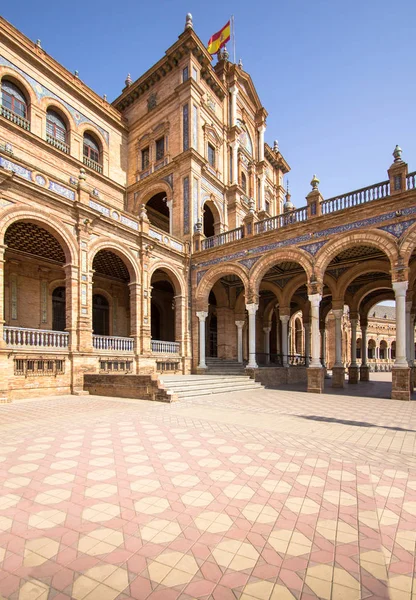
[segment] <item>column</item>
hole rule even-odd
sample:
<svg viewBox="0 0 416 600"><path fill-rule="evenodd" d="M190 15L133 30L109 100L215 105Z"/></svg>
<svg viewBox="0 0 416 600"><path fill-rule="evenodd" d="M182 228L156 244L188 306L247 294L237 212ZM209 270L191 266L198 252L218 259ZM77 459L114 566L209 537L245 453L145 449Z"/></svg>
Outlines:
<svg viewBox="0 0 416 600"><path fill-rule="evenodd" d="M335 322L335 362L334 366L339 367L343 367L342 358L342 335L341 322L343 314L343 309L337 309L333 311Z"/></svg>
<svg viewBox="0 0 416 600"><path fill-rule="evenodd" d="M205 324L208 313L207 311L198 311L196 314L199 320L199 360L198 369L206 369L207 367L205 360L205 343L206 339L205 332Z"/></svg>
<svg viewBox="0 0 416 600"><path fill-rule="evenodd" d="M269 364L270 362L270 337L271 327L269 326L263 328L264 336L264 352L266 356L266 363Z"/></svg>
<svg viewBox="0 0 416 600"><path fill-rule="evenodd" d="M166 199L166 204L168 208L169 212L169 232L172 236L173 232L173 209L172 211L173 203L173 199L169 200Z"/></svg>
<svg viewBox="0 0 416 600"><path fill-rule="evenodd" d="M259 177L260 183L260 191L259 189L260 198L258 199L259 207L260 211L265 211L266 206L265 205L265 173L261 173Z"/></svg>
<svg viewBox="0 0 416 600"><path fill-rule="evenodd" d="M235 325L237 326L237 360L239 363L243 363L243 329L245 322L246 321L235 321Z"/></svg>
<svg viewBox="0 0 416 600"><path fill-rule="evenodd" d="M396 311L396 358L392 372L392 398L402 400L410 400L410 371L406 357L406 293L408 285L408 281L401 281L399 282L393 282L392 286L395 293Z"/></svg>
<svg viewBox="0 0 416 600"><path fill-rule="evenodd" d="M282 346L283 364L284 368L288 366L288 324L290 317L289 315L280 315L281 326L282 332Z"/></svg>
<svg viewBox="0 0 416 600"><path fill-rule="evenodd" d="M308 367L310 363L310 323L304 323L304 329L305 349L305 365Z"/></svg>
<svg viewBox="0 0 416 600"><path fill-rule="evenodd" d="M238 184L238 149L239 145L237 140L231 144L232 150L232 185L234 185Z"/></svg>
<svg viewBox="0 0 416 600"><path fill-rule="evenodd" d="M186 297L181 295L174 296L175 332L175 341L179 343L179 352L182 358L186 356L186 349L185 338L187 329L186 306Z"/></svg>
<svg viewBox="0 0 416 600"><path fill-rule="evenodd" d="M320 344L319 321L319 307L321 299L321 295L317 293L308 296L311 306L311 360L310 367L321 368L322 366L320 360Z"/></svg>
<svg viewBox="0 0 416 600"><path fill-rule="evenodd" d="M246 368L251 368L253 369L258 367L256 360L256 313L258 309L258 304L254 303L246 304L246 310L248 311L249 319L249 361Z"/></svg>
<svg viewBox="0 0 416 600"><path fill-rule="evenodd" d="M0 348L5 348L6 344L4 340L4 323L5 325L4 316L4 272L4 268L5 262L4 255L6 246L1 245L0 248Z"/></svg>
<svg viewBox="0 0 416 600"><path fill-rule="evenodd" d="M141 285L135 282L128 283L129 290L130 302L130 337L132 337L134 341L134 351L136 355L140 354L140 345L139 341L140 337L141 319L140 308L141 290Z"/></svg>
<svg viewBox="0 0 416 600"><path fill-rule="evenodd" d="M231 127L234 127L236 125L237 115L237 101L238 89L236 85L234 85L230 88L231 100L230 114L231 120Z"/></svg>
<svg viewBox="0 0 416 600"><path fill-rule="evenodd" d="M362 366L367 366L368 351L367 344L367 325L361 325L361 335L362 353L361 351L362 356L361 361Z"/></svg>
<svg viewBox="0 0 416 600"><path fill-rule="evenodd" d="M405 315L406 323L406 358L410 367L411 357L411 315L412 301L406 301L405 307L406 311L406 317Z"/></svg>
<svg viewBox="0 0 416 600"><path fill-rule="evenodd" d="M356 316L350 315L351 335L351 360L350 365L348 371L348 381L350 384L354 384L358 383L359 371L357 364L357 342L356 344L357 336L357 331L358 319Z"/></svg>
<svg viewBox="0 0 416 600"><path fill-rule="evenodd" d="M65 276L66 316L66 325L65 330L70 333L68 350L73 352L78 350L78 327L77 329L79 315L78 300L79 270L77 266L69 264L64 265ZM81 305L86 307L86 301L87 289L85 286L85 293L82 287L82 292ZM90 337L89 343L92 344L92 338Z"/></svg>
<svg viewBox="0 0 416 600"><path fill-rule="evenodd" d="M9 376L10 378L8 355L10 349L7 348L6 343L3 336L4 332L4 269L5 262L4 255L6 247L4 245L0 245L0 404L8 402L8 390Z"/></svg>
<svg viewBox="0 0 416 600"><path fill-rule="evenodd" d="M266 126L265 125L261 125L258 129L259 137L258 135L259 142L258 155L258 159L260 162L264 160L264 136L266 128Z"/></svg>
<svg viewBox="0 0 416 600"><path fill-rule="evenodd" d="M325 369L326 367L326 331L325 327L321 329L320 328L321 340L321 359L322 365Z"/></svg>

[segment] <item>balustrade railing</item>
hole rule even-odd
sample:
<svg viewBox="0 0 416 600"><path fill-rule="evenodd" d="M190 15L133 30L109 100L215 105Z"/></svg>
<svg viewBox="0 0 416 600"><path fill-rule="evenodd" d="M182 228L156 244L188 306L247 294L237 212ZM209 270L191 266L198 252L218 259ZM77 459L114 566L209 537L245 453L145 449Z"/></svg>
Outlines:
<svg viewBox="0 0 416 600"><path fill-rule="evenodd" d="M356 206L365 203L382 198L384 198L390 195L390 181L385 181L367 187L325 200L321 204L321 210L324 215Z"/></svg>
<svg viewBox="0 0 416 600"><path fill-rule="evenodd" d="M406 189L409 190L416 189L416 172L411 172L413 173L409 173L406 178Z"/></svg>
<svg viewBox="0 0 416 600"><path fill-rule="evenodd" d="M55 348L67 348L69 344L69 333L67 332L26 328L6 326L4 328L4 340L7 346L20 347L32 347Z"/></svg>
<svg viewBox="0 0 416 600"><path fill-rule="evenodd" d="M1 106L1 115L10 121L16 124L24 129L28 131L30 131L30 122L26 119L20 116L4 106Z"/></svg>
<svg viewBox="0 0 416 600"><path fill-rule="evenodd" d="M69 149L70 151L69 145L49 135L46 136L46 141L51 145L58 149L67 154L69 154Z"/></svg>
<svg viewBox="0 0 416 600"><path fill-rule="evenodd" d="M273 230L281 228L293 223L303 222L307 220L307 207L303 207L298 209L263 220L256 223L254 229L256 234L262 233Z"/></svg>
<svg viewBox="0 0 416 600"><path fill-rule="evenodd" d="M93 335L93 347L98 350L105 350L127 352L132 352L134 349L134 339L129 337L109 336Z"/></svg>
<svg viewBox="0 0 416 600"><path fill-rule="evenodd" d="M151 348L152 352L158 353L171 354L178 354L179 352L180 343L176 342L156 340L151 340Z"/></svg>
<svg viewBox="0 0 416 600"><path fill-rule="evenodd" d="M102 173L103 170L102 165L91 159L86 156L83 156L83 163L88 167L94 170L99 173Z"/></svg>
<svg viewBox="0 0 416 600"><path fill-rule="evenodd" d="M244 236L244 232L243 227L238 227L238 228L221 233L207 238L203 240L201 245L203 250L211 248L232 242L242 239Z"/></svg>

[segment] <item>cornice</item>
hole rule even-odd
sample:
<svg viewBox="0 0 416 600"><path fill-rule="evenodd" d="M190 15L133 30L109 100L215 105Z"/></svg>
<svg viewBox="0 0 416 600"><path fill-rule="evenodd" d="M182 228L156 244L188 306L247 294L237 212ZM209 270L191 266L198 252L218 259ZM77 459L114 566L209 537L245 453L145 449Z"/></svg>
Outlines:
<svg viewBox="0 0 416 600"><path fill-rule="evenodd" d="M273 167L280 170L284 173L287 173L291 170L289 165L280 152L275 153L269 145L265 142L265 157Z"/></svg>

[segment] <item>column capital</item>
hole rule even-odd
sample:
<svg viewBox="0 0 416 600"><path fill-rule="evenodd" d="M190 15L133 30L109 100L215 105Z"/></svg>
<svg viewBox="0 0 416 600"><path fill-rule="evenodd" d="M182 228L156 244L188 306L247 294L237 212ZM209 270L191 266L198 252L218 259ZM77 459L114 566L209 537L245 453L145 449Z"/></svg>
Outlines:
<svg viewBox="0 0 416 600"><path fill-rule="evenodd" d="M251 315L255 315L258 309L258 307L259 305L255 303L250 303L252 304L246 304L246 309L250 316Z"/></svg>
<svg viewBox="0 0 416 600"><path fill-rule="evenodd" d="M262 123L262 124L258 126L258 129L257 127L259 133L264 133L266 129L266 127L265 123Z"/></svg>
<svg viewBox="0 0 416 600"><path fill-rule="evenodd" d="M356 328L358 324L358 318L350 318L350 321L351 327L355 327Z"/></svg>
<svg viewBox="0 0 416 600"><path fill-rule="evenodd" d="M394 291L396 296L405 296L408 286L408 281L395 281L397 282L392 282L392 287Z"/></svg>
<svg viewBox="0 0 416 600"><path fill-rule="evenodd" d="M263 327L263 332L266 333L270 333L271 331L271 326L267 327Z"/></svg>
<svg viewBox="0 0 416 600"><path fill-rule="evenodd" d="M196 315L201 323L202 320L204 323L208 315L208 312L206 311L198 311L197 310Z"/></svg>
<svg viewBox="0 0 416 600"><path fill-rule="evenodd" d="M305 330L305 331L309 331L310 329L310 324L309 322L305 322L303 325L303 326ZM325 328L324 329L325 331Z"/></svg>
<svg viewBox="0 0 416 600"><path fill-rule="evenodd" d="M233 95L237 95L238 93L238 89L237 85L233 84L235 85L233 85L229 88L229 92Z"/></svg>
<svg viewBox="0 0 416 600"><path fill-rule="evenodd" d="M334 316L337 320L342 318L344 312L343 309L333 309L332 311Z"/></svg>
<svg viewBox="0 0 416 600"><path fill-rule="evenodd" d="M280 320L282 323L286 323L287 324L290 319L290 315L280 315Z"/></svg>
<svg viewBox="0 0 416 600"><path fill-rule="evenodd" d="M310 301L311 305L315 307L319 307L319 303L321 302L322 296L320 293L314 293L312 294L308 294L308 300Z"/></svg>
<svg viewBox="0 0 416 600"><path fill-rule="evenodd" d="M236 325L238 329L242 329L244 327L245 323L245 321L235 321L235 325Z"/></svg>

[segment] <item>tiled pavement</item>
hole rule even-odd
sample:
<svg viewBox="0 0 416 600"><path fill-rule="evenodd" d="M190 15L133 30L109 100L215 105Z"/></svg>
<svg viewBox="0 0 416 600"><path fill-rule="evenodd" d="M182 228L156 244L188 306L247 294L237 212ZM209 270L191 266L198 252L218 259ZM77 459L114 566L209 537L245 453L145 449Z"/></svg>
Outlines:
<svg viewBox="0 0 416 600"><path fill-rule="evenodd" d="M90 600L137 599L165 600L203 598L218 600L284 600L322 598L329 600L372 599L416 600L416 583L413 579L416 548L416 402L405 403L384 399L386 384L380 382L348 387L342 393L314 395L292 390L226 394L168 405L90 397L60 397L3 405L0 410L0 598L11 600ZM368 397L348 395L362 390Z"/></svg>

